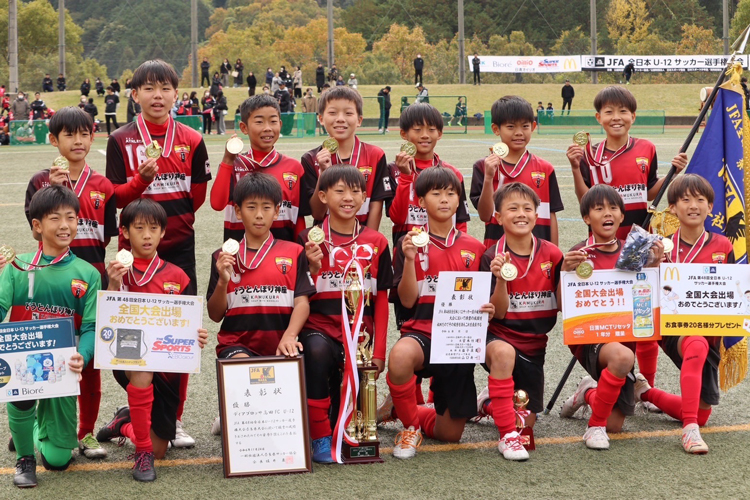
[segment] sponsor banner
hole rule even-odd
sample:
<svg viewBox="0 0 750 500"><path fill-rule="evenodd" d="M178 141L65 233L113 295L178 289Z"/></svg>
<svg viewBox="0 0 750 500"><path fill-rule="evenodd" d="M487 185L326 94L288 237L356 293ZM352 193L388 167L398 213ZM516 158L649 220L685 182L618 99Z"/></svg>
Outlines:
<svg viewBox="0 0 750 500"><path fill-rule="evenodd" d="M593 56L588 55L580 56L583 71L592 71L622 72L627 64L633 62L636 72L704 72L721 71L726 68L729 56L723 55L600 55ZM742 61L743 68L748 68L749 55L739 55L736 60Z"/></svg>
<svg viewBox="0 0 750 500"><path fill-rule="evenodd" d="M485 73L557 73L580 72L582 69L580 55L568 55L566 56L478 56L480 60L480 72ZM472 62L473 56L468 57L469 64L468 68L472 68Z"/></svg>

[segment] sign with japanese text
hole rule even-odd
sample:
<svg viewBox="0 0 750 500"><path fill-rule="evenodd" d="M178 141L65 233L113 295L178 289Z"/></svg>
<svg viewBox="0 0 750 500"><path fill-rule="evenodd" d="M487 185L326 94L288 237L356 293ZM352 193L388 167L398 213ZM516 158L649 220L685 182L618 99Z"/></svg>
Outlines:
<svg viewBox="0 0 750 500"><path fill-rule="evenodd" d="M95 345L95 369L185 373L200 373L200 347L198 341L198 329L202 326L203 310L203 298L196 296L150 294L125 292L100 291L98 297Z"/></svg>
<svg viewBox="0 0 750 500"><path fill-rule="evenodd" d="M662 336L687 336L691 335L710 336L747 336L750 331L750 266L726 264L682 264L662 263L660 269L662 302L661 329Z"/></svg>
<svg viewBox="0 0 750 500"><path fill-rule="evenodd" d="M485 73L559 73L580 72L582 68L580 55L565 55L563 56L478 56L480 60L480 72ZM471 69L473 56L468 56L469 66Z"/></svg>
<svg viewBox="0 0 750 500"><path fill-rule="evenodd" d="M629 63L633 63L635 72L709 72L725 70L730 56L724 55L651 55L647 56L641 55L583 55L581 59L582 69L588 71L622 72ZM743 68L748 68L748 55L739 55L735 60L742 63Z"/></svg>
<svg viewBox="0 0 750 500"><path fill-rule="evenodd" d="M76 352L74 323L72 318L60 318L57 319L4 323L0 324L0 402L6 402L35 400L79 395L78 375L69 370L68 361Z"/></svg>
<svg viewBox="0 0 750 500"><path fill-rule="evenodd" d="M312 471L303 357L288 358L282 357L254 357L250 358L217 359L217 370L224 470L225 477L252 475L283 474Z"/></svg>
<svg viewBox="0 0 750 500"><path fill-rule="evenodd" d="M639 273L614 270L594 270L592 276L586 279L579 278L575 272L561 272L562 313L563 319L564 341L566 345L607 343L605 342L627 342L660 339L658 327L659 321L659 270L655 268L645 268Z"/></svg>

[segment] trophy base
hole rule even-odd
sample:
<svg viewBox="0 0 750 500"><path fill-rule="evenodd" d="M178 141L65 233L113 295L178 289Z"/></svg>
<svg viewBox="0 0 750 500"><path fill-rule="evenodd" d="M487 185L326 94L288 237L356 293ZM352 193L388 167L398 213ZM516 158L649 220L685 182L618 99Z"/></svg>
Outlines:
<svg viewBox="0 0 750 500"><path fill-rule="evenodd" d="M535 446L533 429L529 427L524 427L522 428L517 428L521 438L521 442L524 447L527 451L531 451L535 450Z"/></svg>
<svg viewBox="0 0 750 500"><path fill-rule="evenodd" d="M367 442L363 442L356 446L352 446L345 442L343 443L342 452L342 456L344 465L356 464L383 463L384 461L380 456L380 441L369 441Z"/></svg>

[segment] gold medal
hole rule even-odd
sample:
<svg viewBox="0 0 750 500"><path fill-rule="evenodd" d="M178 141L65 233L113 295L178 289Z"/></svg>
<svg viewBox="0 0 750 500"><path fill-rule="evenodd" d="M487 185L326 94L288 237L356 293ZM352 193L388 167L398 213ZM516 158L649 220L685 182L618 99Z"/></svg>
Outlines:
<svg viewBox="0 0 750 500"><path fill-rule="evenodd" d="M319 245L325 241L325 232L318 226L313 226L308 233L308 241L312 242Z"/></svg>
<svg viewBox="0 0 750 500"><path fill-rule="evenodd" d="M674 244L671 238L665 238L667 237L661 239L664 249L664 253L671 253L674 248Z"/></svg>
<svg viewBox="0 0 750 500"><path fill-rule="evenodd" d="M507 262L501 266L501 274L502 278L506 281L512 281L516 279L518 275L518 270L516 266L511 263Z"/></svg>
<svg viewBox="0 0 750 500"><path fill-rule="evenodd" d="M584 131L580 131L580 132L575 133L573 137L573 141L574 143L580 145L578 146L584 147L588 144L589 140L588 134Z"/></svg>
<svg viewBox="0 0 750 500"><path fill-rule="evenodd" d="M577 276L581 279L588 279L592 275L594 268L590 261L584 261L576 267L575 271Z"/></svg>
<svg viewBox="0 0 750 500"><path fill-rule="evenodd" d="M241 153L244 147L243 141L239 137L235 136L227 140L226 146L226 150L231 154L236 155Z"/></svg>
<svg viewBox="0 0 750 500"><path fill-rule="evenodd" d="M134 261L134 258L131 252L125 249L121 249L115 256L115 260L121 264L125 267L129 269L132 265Z"/></svg>
<svg viewBox="0 0 750 500"><path fill-rule="evenodd" d="M339 145L336 139L331 137L330 137L323 142L323 148L327 150L332 154L336 153L339 149Z"/></svg>
<svg viewBox="0 0 750 500"><path fill-rule="evenodd" d="M425 231L420 230L416 235L412 236L412 242L416 247L421 248L426 247L429 243L429 234Z"/></svg>
<svg viewBox="0 0 750 500"><path fill-rule="evenodd" d="M0 256L4 256L6 263L10 263L14 261L16 254L14 248L9 245L4 244L0 246Z"/></svg>
<svg viewBox="0 0 750 500"><path fill-rule="evenodd" d="M400 150L402 152L404 152L413 157L416 154L417 150L416 145L410 142L406 142L401 145Z"/></svg>
<svg viewBox="0 0 750 500"><path fill-rule="evenodd" d="M162 153L162 149L156 141L154 141L149 145L147 146L146 151L146 157L153 159L157 159L161 157Z"/></svg>
<svg viewBox="0 0 750 500"><path fill-rule="evenodd" d="M239 252L240 248L240 244L235 239L229 238L231 239L226 240L222 246L222 251L229 254L233 256Z"/></svg>
<svg viewBox="0 0 750 500"><path fill-rule="evenodd" d="M493 153L501 158L505 158L508 154L509 153L509 149L507 145L502 142L498 142L500 143L497 143L491 148Z"/></svg>
<svg viewBox="0 0 750 500"><path fill-rule="evenodd" d="M53 166L59 167L63 170L68 170L69 168L69 163L68 159L63 156L58 156L53 162Z"/></svg>

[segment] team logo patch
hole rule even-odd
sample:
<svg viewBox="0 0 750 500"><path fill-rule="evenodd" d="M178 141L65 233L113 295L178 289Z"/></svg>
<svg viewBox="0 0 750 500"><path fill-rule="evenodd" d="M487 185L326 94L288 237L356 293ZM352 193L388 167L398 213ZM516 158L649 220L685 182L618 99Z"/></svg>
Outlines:
<svg viewBox="0 0 750 500"><path fill-rule="evenodd" d="M90 194L90 198L92 202L94 205L95 209L99 209L104 202L106 197L105 193L96 191L91 191Z"/></svg>
<svg viewBox="0 0 750 500"><path fill-rule="evenodd" d="M163 290L165 294L180 294L181 289L181 285L179 283L171 282L164 282L163 285Z"/></svg>
<svg viewBox="0 0 750 500"><path fill-rule="evenodd" d="M250 384L264 384L275 383L275 370L273 366L261 366L257 367L250 367Z"/></svg>
<svg viewBox="0 0 750 500"><path fill-rule="evenodd" d="M88 283L82 280L76 279L71 280L71 291L74 296L79 299L83 298L87 291L88 287Z"/></svg>
<svg viewBox="0 0 750 500"><path fill-rule="evenodd" d="M181 144L179 145L175 145L174 148L174 152L180 155L180 158L183 163L187 161L187 156L189 153L191 149L189 145L185 145Z"/></svg>
<svg viewBox="0 0 750 500"><path fill-rule="evenodd" d="M454 286L454 291L471 291L473 284L473 278L458 277L460 278L456 278Z"/></svg>
<svg viewBox="0 0 750 500"><path fill-rule="evenodd" d="M726 253L716 252L712 254L712 262L717 263L722 263L726 262Z"/></svg>
<svg viewBox="0 0 750 500"><path fill-rule="evenodd" d="M537 188L540 188L544 182L546 178L546 174L543 172L536 172L532 171L531 174L532 181Z"/></svg>
<svg viewBox="0 0 750 500"><path fill-rule="evenodd" d="M644 157L637 157L636 160L636 165L641 169L642 173L646 173L646 171L649 165L649 161L648 158Z"/></svg>
<svg viewBox="0 0 750 500"><path fill-rule="evenodd" d="M371 166L357 166L358 170L362 173L365 178L366 181L368 181L373 169L372 168Z"/></svg>
<svg viewBox="0 0 750 500"><path fill-rule="evenodd" d="M282 177L289 189L293 189L294 185L297 183L298 179L298 175L288 172L283 172Z"/></svg>
<svg viewBox="0 0 750 500"><path fill-rule="evenodd" d="M383 179L384 189L385 191L390 192L392 188L391 187L390 179L387 177Z"/></svg>
<svg viewBox="0 0 750 500"><path fill-rule="evenodd" d="M542 272L547 279L551 278L553 263L550 261L539 264Z"/></svg>
<svg viewBox="0 0 750 500"><path fill-rule="evenodd" d="M467 250L461 250L460 253L462 260L467 268L470 268L474 261L475 261L476 255L475 253Z"/></svg>
<svg viewBox="0 0 750 500"><path fill-rule="evenodd" d="M284 275L286 275L292 267L293 261L291 258L285 257L276 257L275 262L277 269Z"/></svg>

